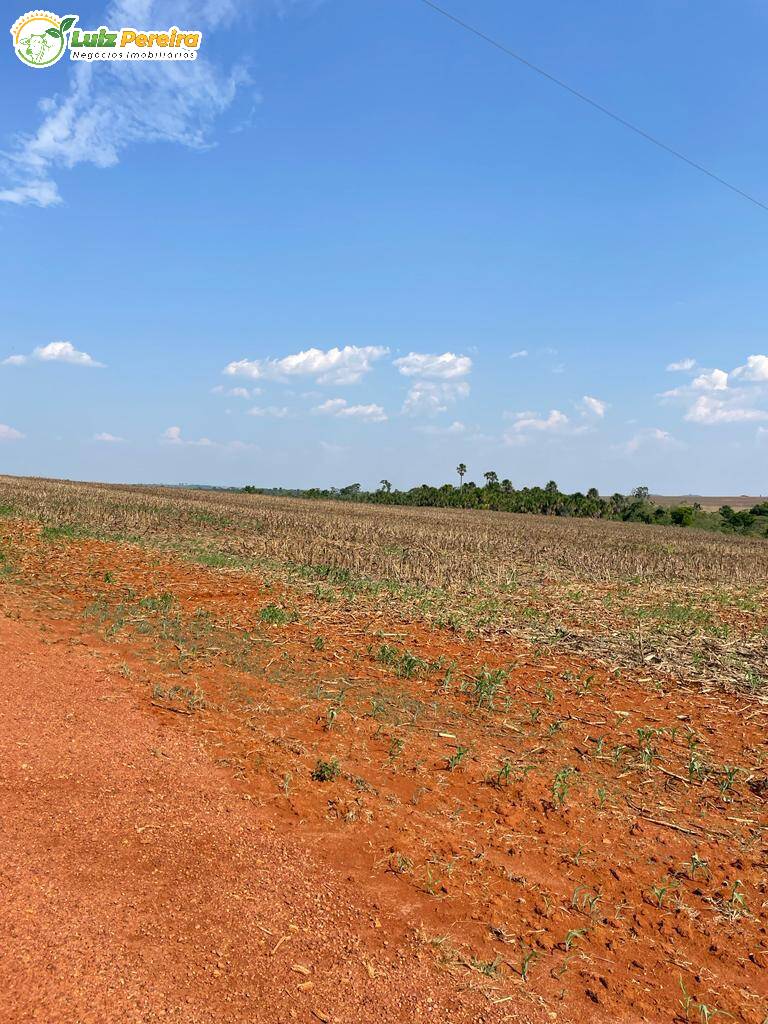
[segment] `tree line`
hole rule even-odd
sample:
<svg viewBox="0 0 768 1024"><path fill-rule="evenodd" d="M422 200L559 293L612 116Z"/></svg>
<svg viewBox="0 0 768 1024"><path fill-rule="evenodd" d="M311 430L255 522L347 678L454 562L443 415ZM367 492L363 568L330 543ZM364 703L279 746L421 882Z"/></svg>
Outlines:
<svg viewBox="0 0 768 1024"><path fill-rule="evenodd" d="M467 465L458 463L459 486L449 483L438 486L423 484L408 490L399 490L383 478L376 490L366 491L357 482L341 487L298 489L245 487L243 492L386 505L472 509L582 518L604 519L675 526L683 528L695 527L729 533L768 536L768 502L758 503L750 509L736 511L726 504L716 511L705 511L699 503L665 506L652 499L646 486L639 486L626 495L617 492L608 497L600 495L596 488L568 493L561 491L554 480L543 486L516 488L509 479L500 479L495 471L484 472L482 485L464 479L467 474Z"/></svg>

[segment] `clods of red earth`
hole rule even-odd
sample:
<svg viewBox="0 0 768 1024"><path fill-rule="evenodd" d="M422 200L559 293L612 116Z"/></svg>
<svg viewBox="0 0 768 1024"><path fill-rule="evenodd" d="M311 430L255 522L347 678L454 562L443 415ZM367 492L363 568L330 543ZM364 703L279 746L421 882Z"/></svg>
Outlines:
<svg viewBox="0 0 768 1024"><path fill-rule="evenodd" d="M15 668L3 657L3 794L21 800L18 821L4 809L3 870L11 895L10 936L0 960L29 1019L160 1020L161 1008L183 1020L351 1019L522 1020L706 1020L717 1012L754 1024L768 1016L765 815L767 794L766 707L747 697L707 693L497 638L487 642L372 613L365 603L342 607L326 593L293 592L254 574L208 570L132 546L82 541L50 544L33 527L15 522L2 526L10 567L0 588L6 618L0 638L15 651ZM73 992L81 993L83 1010L73 1018L52 1014ZM42 974L39 1010L22 994ZM271 1015L254 1007L275 984Z"/></svg>

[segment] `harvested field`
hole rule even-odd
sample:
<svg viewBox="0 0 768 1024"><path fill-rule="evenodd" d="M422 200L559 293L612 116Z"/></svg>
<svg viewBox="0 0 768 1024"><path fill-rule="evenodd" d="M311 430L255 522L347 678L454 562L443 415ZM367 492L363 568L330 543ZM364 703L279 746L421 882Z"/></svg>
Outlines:
<svg viewBox="0 0 768 1024"><path fill-rule="evenodd" d="M309 860L357 895L359 914L381 919L387 942L360 939L355 993L407 961L419 985L444 989L447 1020L706 1021L720 1013L747 1024L761 1024L768 1015L766 849L768 674L768 542L666 528L478 513L394 509L157 488L114 487L0 477L0 596L6 619L34 627L51 652L75 647L93 657L145 719L163 723L175 745L194 742L246 806L254 824L307 851ZM352 1020L344 996L325 984L321 1019ZM241 1001L236 956L229 1019L263 1020ZM204 1019L205 990L195 981L191 1019ZM274 952L283 985L290 976L288 943ZM299 1020L317 1020L317 1006L301 1000L293 1006ZM306 966L314 981L323 964ZM401 1019L394 1007L380 1019Z"/></svg>
<svg viewBox="0 0 768 1024"><path fill-rule="evenodd" d="M716 511L725 504L736 510L749 509L756 505L766 501L766 496L750 496L746 495L726 496L713 496L691 495L670 496L654 495L653 500L663 506L669 506L698 503L705 511Z"/></svg>

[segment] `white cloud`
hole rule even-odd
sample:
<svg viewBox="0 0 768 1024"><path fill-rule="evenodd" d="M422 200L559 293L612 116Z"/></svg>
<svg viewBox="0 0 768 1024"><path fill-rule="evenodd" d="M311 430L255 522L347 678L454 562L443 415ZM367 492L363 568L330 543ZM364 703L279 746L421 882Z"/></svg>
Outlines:
<svg viewBox="0 0 768 1024"><path fill-rule="evenodd" d="M627 455L632 455L646 448L675 448L681 446L669 432L660 428L645 428L637 433L628 442L617 447Z"/></svg>
<svg viewBox="0 0 768 1024"><path fill-rule="evenodd" d="M428 415L435 415L445 411L452 402L468 397L470 390L469 384L464 381L451 382L423 381L416 381L409 390L402 408L403 413L409 415L423 414Z"/></svg>
<svg viewBox="0 0 768 1024"><path fill-rule="evenodd" d="M242 387L235 387L228 389L221 385L216 385L211 390L211 394L222 395L248 400L262 393L262 389L257 387L249 389Z"/></svg>
<svg viewBox="0 0 768 1024"><path fill-rule="evenodd" d="M164 431L160 438L161 443L173 445L213 449L224 454L230 454L253 449L259 447L247 442L235 440L224 443L216 442L206 437L202 437L195 440L186 440L182 435L182 429L178 426L171 426Z"/></svg>
<svg viewBox="0 0 768 1024"><path fill-rule="evenodd" d="M125 441L125 439L121 437L113 435L107 432L104 432L95 434L93 439L98 442L109 443L121 443Z"/></svg>
<svg viewBox="0 0 768 1024"><path fill-rule="evenodd" d="M558 410L551 410L546 419L537 417L535 414L527 412L519 413L511 429L514 433L521 433L527 431L536 431L545 432L560 431L567 427L570 422L568 416Z"/></svg>
<svg viewBox="0 0 768 1024"><path fill-rule="evenodd" d="M732 376L750 382L768 382L768 356L761 354L755 354L748 357L745 365L737 367L732 371Z"/></svg>
<svg viewBox="0 0 768 1024"><path fill-rule="evenodd" d="M688 404L684 417L687 422L708 426L768 420L768 413L755 406L764 391L763 384L768 381L768 355L750 355L745 364L737 367L729 373L719 368L700 371L690 383L665 392L660 396L665 399L682 399Z"/></svg>
<svg viewBox="0 0 768 1024"><path fill-rule="evenodd" d="M63 362L76 365L94 368L104 366L104 364L96 361L86 352L77 350L70 342L59 341L35 348L29 356L21 355L12 355L3 361L3 365L21 365L29 361L54 362Z"/></svg>
<svg viewBox="0 0 768 1024"><path fill-rule="evenodd" d="M670 372L685 372L693 370L696 365L696 359L690 358L685 358L667 365L666 370Z"/></svg>
<svg viewBox="0 0 768 1024"><path fill-rule="evenodd" d="M59 361L83 366L96 367L101 367L105 364L97 362L86 352L77 350L70 342L63 341L59 342L52 342L45 346L36 348L33 353L33 357L41 361Z"/></svg>
<svg viewBox="0 0 768 1024"><path fill-rule="evenodd" d="M703 425L715 425L728 423L747 422L768 420L768 412L738 404L738 399L734 401L727 401L707 395L700 395L685 415L685 420Z"/></svg>
<svg viewBox="0 0 768 1024"><path fill-rule="evenodd" d="M286 407L279 407L273 406L263 407L255 406L248 410L248 415L259 417L285 418L288 414L290 410Z"/></svg>
<svg viewBox="0 0 768 1024"><path fill-rule="evenodd" d="M5 441L13 441L22 439L26 436L19 431L5 424L0 423L0 442Z"/></svg>
<svg viewBox="0 0 768 1024"><path fill-rule="evenodd" d="M717 391L727 390L728 386L728 373L719 369L715 369L705 372L696 377L691 383L691 387L696 390Z"/></svg>
<svg viewBox="0 0 768 1024"><path fill-rule="evenodd" d="M86 163L102 169L116 165L127 148L137 144L164 141L196 149L206 148L214 121L231 105L238 88L249 79L240 67L222 72L200 55L195 61L157 61L150 67L146 61L78 62L69 68L68 89L40 101L41 121L35 130L17 135L9 151L3 153L0 168L8 185L0 191L0 201L49 207L61 201L56 179L58 170ZM144 24L150 27L188 22L206 32L225 20L234 4L217 0L197 5L161 0L122 1L108 5L100 24Z"/></svg>
<svg viewBox="0 0 768 1024"><path fill-rule="evenodd" d="M574 426L567 415L553 408L546 417L541 417L532 412L524 412L513 414L514 421L510 428L501 436L504 443L510 445L524 445L534 436L565 435L581 434L587 430L587 426Z"/></svg>
<svg viewBox="0 0 768 1024"><path fill-rule="evenodd" d="M459 379L468 375L472 367L472 361L470 357L447 352L440 354L428 354L411 352L406 356L394 360L394 364L403 376L447 381Z"/></svg>
<svg viewBox="0 0 768 1024"><path fill-rule="evenodd" d="M528 350L524 349L520 350L514 352L510 354L509 358L515 360L513 359L524 358L529 355Z"/></svg>
<svg viewBox="0 0 768 1024"><path fill-rule="evenodd" d="M368 422L381 422L386 421L387 417L382 407L376 404L358 405L349 405L345 398L328 399L313 410L316 414L327 415L339 418L353 418Z"/></svg>
<svg viewBox="0 0 768 1024"><path fill-rule="evenodd" d="M584 411L593 414L599 418L603 418L608 408L608 404L605 402L592 396L584 395L581 401L581 405Z"/></svg>
<svg viewBox="0 0 768 1024"><path fill-rule="evenodd" d="M421 432L433 436L456 436L465 434L467 429L466 425L462 422L457 420L446 426L427 425L416 428Z"/></svg>
<svg viewBox="0 0 768 1024"><path fill-rule="evenodd" d="M175 444L182 444L181 428L178 426L171 426L165 430L161 438L164 442Z"/></svg>
<svg viewBox="0 0 768 1024"><path fill-rule="evenodd" d="M60 198L57 187L53 181L47 180L38 180L16 185L8 188L0 189L0 202L7 202L16 205L25 205L30 204L45 207L59 202Z"/></svg>
<svg viewBox="0 0 768 1024"><path fill-rule="evenodd" d="M393 361L402 376L416 378L407 393L402 408L402 414L432 416L446 411L449 405L458 400L468 397L470 390L469 382L462 379L472 371L471 357L447 352L440 354L411 353Z"/></svg>
<svg viewBox="0 0 768 1024"><path fill-rule="evenodd" d="M356 383L372 369L372 364L387 354L389 349L381 346L360 346L348 345L341 348L335 347L325 351L316 348L312 348L277 359L273 358L252 360L244 359L228 363L223 372L231 376L244 376L253 379L268 379L279 380L296 376L312 376L321 384L346 385Z"/></svg>

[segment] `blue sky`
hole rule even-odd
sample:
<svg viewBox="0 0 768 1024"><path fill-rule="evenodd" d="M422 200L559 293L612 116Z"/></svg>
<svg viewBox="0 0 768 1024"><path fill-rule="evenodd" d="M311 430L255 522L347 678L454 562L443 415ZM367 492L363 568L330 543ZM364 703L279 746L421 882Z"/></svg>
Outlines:
<svg viewBox="0 0 768 1024"><path fill-rule="evenodd" d="M0 62L3 116L0 126L0 472L102 480L310 486L391 480L397 487L452 479L459 460L476 480L489 468L521 485L555 479L566 489L625 490L641 483L663 493L765 493L768 456L768 346L765 278L768 214L664 154L413 0L124 1L72 5L82 27L197 28L205 34L197 63L129 66L60 63L35 71L17 61L8 36ZM652 0L641 4L444 0L447 8L768 203L766 116L768 13L756 0L731 4Z"/></svg>

